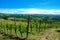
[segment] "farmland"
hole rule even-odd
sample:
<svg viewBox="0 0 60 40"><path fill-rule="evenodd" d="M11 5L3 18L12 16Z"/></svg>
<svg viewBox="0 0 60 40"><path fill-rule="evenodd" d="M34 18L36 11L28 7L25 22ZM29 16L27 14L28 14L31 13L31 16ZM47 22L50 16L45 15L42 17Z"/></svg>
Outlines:
<svg viewBox="0 0 60 40"><path fill-rule="evenodd" d="M57 32L57 35L60 35L60 32L59 32L60 30L58 31L58 29L60 29L60 16L59 15L42 15L42 14L37 14L37 15L32 14L32 15L28 15L28 14L0 14L0 30L4 35L8 35L9 36L10 35L12 38L11 38L13 40L14 39L14 37L12 37L13 34L14 36L19 37L19 38L16 38L19 39L20 38L21 40L25 38L27 38L27 39L34 39L35 38L39 39L41 36L44 36L44 34L46 34L49 33L49 31L52 31L51 33L51 35L53 35L52 37L55 36L53 35L56 32L52 33L53 32L53 30ZM52 38L51 40L53 40ZM42 37L41 40L42 40ZM44 33L44 32L46 32ZM55 29L55 30L54 29ZM48 30L48 31L47 31ZM58 31L58 32L57 31ZM50 34L49 35L50 35ZM50 36L49 36L50 37ZM57 37L56 37L57 38ZM22 39L21 38L22 38ZM8 39L7 39L8 40Z"/></svg>

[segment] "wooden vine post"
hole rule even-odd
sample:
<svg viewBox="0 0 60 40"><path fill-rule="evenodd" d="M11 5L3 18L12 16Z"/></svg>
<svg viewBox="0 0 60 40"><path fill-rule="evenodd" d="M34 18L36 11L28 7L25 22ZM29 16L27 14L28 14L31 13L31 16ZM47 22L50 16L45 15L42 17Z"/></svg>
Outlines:
<svg viewBox="0 0 60 40"><path fill-rule="evenodd" d="M16 18L14 16L14 26L16 35L17 35L17 31L16 22Z"/></svg>
<svg viewBox="0 0 60 40"><path fill-rule="evenodd" d="M30 24L29 26L30 22L30 16L28 16L27 21L27 26L26 30L27 28L26 34L26 38L28 38L29 28Z"/></svg>

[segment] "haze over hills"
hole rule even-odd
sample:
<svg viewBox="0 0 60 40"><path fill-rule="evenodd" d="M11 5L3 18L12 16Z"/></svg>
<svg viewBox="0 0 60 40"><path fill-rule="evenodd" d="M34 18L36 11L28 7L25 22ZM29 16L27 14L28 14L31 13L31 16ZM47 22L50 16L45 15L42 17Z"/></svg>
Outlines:
<svg viewBox="0 0 60 40"><path fill-rule="evenodd" d="M0 13L0 15L26 15L37 16L60 16L60 14L17 14L19 13L15 14L10 14L4 13Z"/></svg>

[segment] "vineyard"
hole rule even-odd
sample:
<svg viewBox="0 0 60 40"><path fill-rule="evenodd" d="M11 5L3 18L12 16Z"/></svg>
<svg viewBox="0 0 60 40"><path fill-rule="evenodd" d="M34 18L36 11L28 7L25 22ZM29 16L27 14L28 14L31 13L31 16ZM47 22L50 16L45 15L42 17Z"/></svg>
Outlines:
<svg viewBox="0 0 60 40"><path fill-rule="evenodd" d="M4 35L7 35L12 37L11 39L18 39L18 40L22 40L27 38L32 38L33 37L33 38L37 38L40 37L41 35L43 35L43 32L45 32L46 30L53 29L55 28L56 29L60 28L60 21L59 20L60 20L59 18L60 18L60 16L8 15L9 14L5 15L5 16L3 14L0 15L0 32L2 32ZM3 16L2 15L3 15ZM3 17L4 16L4 17Z"/></svg>

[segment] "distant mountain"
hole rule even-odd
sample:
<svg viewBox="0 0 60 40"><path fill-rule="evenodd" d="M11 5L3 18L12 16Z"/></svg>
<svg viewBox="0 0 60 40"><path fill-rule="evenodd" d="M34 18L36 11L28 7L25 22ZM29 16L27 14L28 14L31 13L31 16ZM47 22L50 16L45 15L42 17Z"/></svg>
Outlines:
<svg viewBox="0 0 60 40"><path fill-rule="evenodd" d="M60 15L60 14L23 14L26 15L30 15L41 16L56 16ZM18 14L18 13L17 12L17 14Z"/></svg>
<svg viewBox="0 0 60 40"><path fill-rule="evenodd" d="M12 14L0 13L0 15L16 15L14 16L19 15L25 15L28 16L26 15L37 16L60 16L60 14Z"/></svg>

